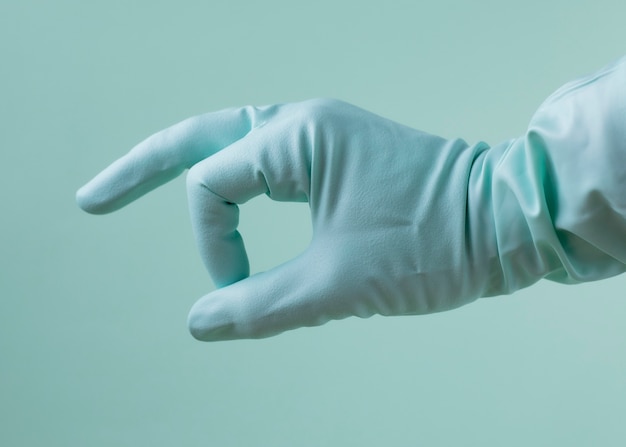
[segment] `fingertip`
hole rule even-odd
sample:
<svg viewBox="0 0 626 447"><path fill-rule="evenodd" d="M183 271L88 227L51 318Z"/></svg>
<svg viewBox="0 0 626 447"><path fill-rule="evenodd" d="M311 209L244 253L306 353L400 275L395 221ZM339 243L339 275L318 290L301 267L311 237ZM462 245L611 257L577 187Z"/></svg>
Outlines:
<svg viewBox="0 0 626 447"><path fill-rule="evenodd" d="M189 313L187 320L187 326L190 333L196 340L201 341L209 341L207 335L207 328L204 320L200 317L199 313L194 311L195 305Z"/></svg>
<svg viewBox="0 0 626 447"><path fill-rule="evenodd" d="M90 214L100 215L105 214L111 211L107 206L106 202L101 201L97 200L97 196L94 195L88 183L82 187L77 190L75 197L77 203L80 208L84 211Z"/></svg>
<svg viewBox="0 0 626 447"><path fill-rule="evenodd" d="M98 214L97 211L98 211L97 207L94 207L89 195L86 189L86 185L77 190L75 196L76 202L81 209L86 212L92 214Z"/></svg>
<svg viewBox="0 0 626 447"><path fill-rule="evenodd" d="M226 313L223 308L221 310L207 301L206 297L197 302L190 310L187 321L188 329L190 333L196 340L206 342L233 339L232 335L228 337L228 334L232 334L234 324L232 320Z"/></svg>

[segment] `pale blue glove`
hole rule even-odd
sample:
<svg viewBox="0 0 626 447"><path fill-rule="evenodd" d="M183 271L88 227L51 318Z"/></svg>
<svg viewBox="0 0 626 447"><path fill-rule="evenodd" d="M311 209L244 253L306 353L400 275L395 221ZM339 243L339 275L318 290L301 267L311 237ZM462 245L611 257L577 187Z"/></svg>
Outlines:
<svg viewBox="0 0 626 447"><path fill-rule="evenodd" d="M446 140L401 125L337 100L319 100L257 108L232 109L191 118L148 138L78 191L77 200L84 211L106 214L119 208L189 169L188 189L192 222L201 256L218 289L199 300L190 311L189 328L196 339L207 340L266 337L288 330L352 316L423 314L456 308L482 296L509 293L545 277L564 282L595 280L624 272L626 260L626 62L621 62L590 78L566 86L546 101L535 115L527 135L490 148L483 142L470 147L462 140ZM261 193L282 201L307 201L311 208L313 236L309 249L296 258L269 271L249 276L249 266L242 239L237 231L238 205Z"/></svg>

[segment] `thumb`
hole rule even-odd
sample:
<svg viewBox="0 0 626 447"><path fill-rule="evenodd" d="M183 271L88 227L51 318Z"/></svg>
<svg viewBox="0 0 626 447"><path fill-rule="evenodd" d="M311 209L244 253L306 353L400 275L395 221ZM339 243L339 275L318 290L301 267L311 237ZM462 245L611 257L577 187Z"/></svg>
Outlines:
<svg viewBox="0 0 626 447"><path fill-rule="evenodd" d="M191 333L196 339L203 341L215 341L250 338L263 338L272 336L288 330L306 326L318 326L332 319L339 319L354 315L345 296L341 296L340 287L336 287L339 278L328 263L326 268L319 268L325 264L311 248L299 256L266 272L260 273L210 293L196 302L189 313L188 326Z"/></svg>

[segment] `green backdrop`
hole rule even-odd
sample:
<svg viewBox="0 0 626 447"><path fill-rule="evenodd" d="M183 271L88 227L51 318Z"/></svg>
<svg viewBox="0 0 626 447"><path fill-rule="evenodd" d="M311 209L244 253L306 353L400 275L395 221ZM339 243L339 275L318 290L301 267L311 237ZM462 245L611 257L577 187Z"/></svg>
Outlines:
<svg viewBox="0 0 626 447"><path fill-rule="evenodd" d="M363 446L623 446L626 438L626 276L580 286L562 286L544 282L508 297L484 299L453 312L423 317L349 319L264 340L200 344L186 330L187 310L196 299L213 289L193 244L182 177L118 213L97 218L80 212L73 199L77 188L144 137L191 115L231 106L292 101L321 96L341 98L394 120L440 135L494 143L522 133L539 102L564 82L599 68L626 52L625 4L622 0L540 1L277 1L28 1L0 3L0 438L1 446ZM306 205L279 204L257 198L242 208L242 226L254 271L265 270L303 250L311 234Z"/></svg>

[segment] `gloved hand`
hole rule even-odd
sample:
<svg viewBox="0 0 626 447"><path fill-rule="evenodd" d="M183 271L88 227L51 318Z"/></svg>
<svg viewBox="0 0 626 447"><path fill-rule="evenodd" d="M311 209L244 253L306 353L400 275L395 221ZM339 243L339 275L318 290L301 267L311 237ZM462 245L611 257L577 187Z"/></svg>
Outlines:
<svg viewBox="0 0 626 447"><path fill-rule="evenodd" d="M527 135L490 148L484 142L470 146L462 140L447 140L400 125L343 102L332 100L314 100L301 103L225 110L188 119L145 140L78 191L77 202L86 211L97 214L114 211L188 169L188 192L192 222L201 256L218 289L199 300L190 311L189 328L194 337L205 341L265 337L303 326L313 326L351 316L424 314L456 308L481 296L509 293L545 277L565 282L585 281L622 273L626 262L625 141L625 63L604 69L606 73L567 88L549 99L534 117ZM238 227L238 205L261 193L281 201L307 201L310 205L313 233L311 244L302 255L269 271L249 276L249 265Z"/></svg>

